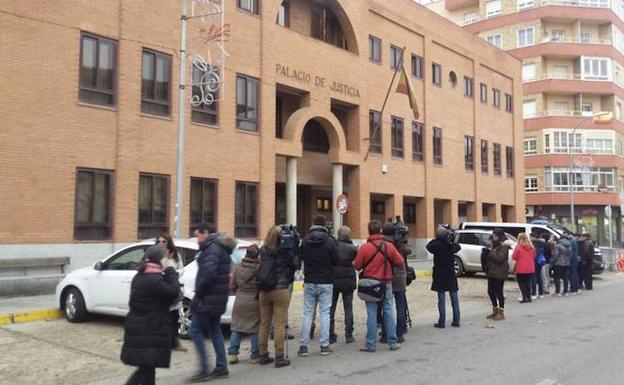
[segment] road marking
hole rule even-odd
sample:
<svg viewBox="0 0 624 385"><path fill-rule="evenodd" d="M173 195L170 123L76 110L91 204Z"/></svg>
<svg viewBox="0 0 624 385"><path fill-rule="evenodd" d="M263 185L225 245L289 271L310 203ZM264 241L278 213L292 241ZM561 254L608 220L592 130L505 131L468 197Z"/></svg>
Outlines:
<svg viewBox="0 0 624 385"><path fill-rule="evenodd" d="M50 309L34 311L17 313L13 313L13 323L23 323L44 320L56 319L60 317L61 314L59 309L58 308L54 309Z"/></svg>
<svg viewBox="0 0 624 385"><path fill-rule="evenodd" d="M560 385L560 383L555 379L556 380L550 379L546 379L536 384L537 385Z"/></svg>
<svg viewBox="0 0 624 385"><path fill-rule="evenodd" d="M13 323L13 318L12 314L0 314L0 325L4 325Z"/></svg>

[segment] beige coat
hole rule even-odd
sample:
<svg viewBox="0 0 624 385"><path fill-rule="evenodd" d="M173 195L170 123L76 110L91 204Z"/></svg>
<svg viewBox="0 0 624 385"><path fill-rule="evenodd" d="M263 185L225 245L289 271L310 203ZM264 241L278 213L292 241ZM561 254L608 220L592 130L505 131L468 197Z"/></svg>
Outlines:
<svg viewBox="0 0 624 385"><path fill-rule="evenodd" d="M178 279L182 276L184 272L184 266L181 257L177 263L173 258L164 257L161 261L161 265L163 266L163 269L170 267L174 268L178 274ZM183 297L181 295L178 301L174 302L170 307L170 311L178 310L182 308L182 303Z"/></svg>
<svg viewBox="0 0 624 385"><path fill-rule="evenodd" d="M242 262L235 266L230 286L231 291L235 293L236 296L233 308L231 330L236 332L249 334L256 333L259 325L259 311L258 290L255 278L259 264L258 260L244 258Z"/></svg>

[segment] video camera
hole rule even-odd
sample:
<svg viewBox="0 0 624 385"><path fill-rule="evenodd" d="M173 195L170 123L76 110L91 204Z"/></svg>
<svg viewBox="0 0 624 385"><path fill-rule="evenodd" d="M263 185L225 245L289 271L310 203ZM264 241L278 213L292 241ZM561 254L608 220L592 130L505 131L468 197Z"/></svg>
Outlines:
<svg viewBox="0 0 624 385"><path fill-rule="evenodd" d="M394 227L394 237L396 241L397 245L404 245L408 243L409 233L409 229L404 223L401 219L401 215L398 215L393 218L388 218L388 221L392 223Z"/></svg>
<svg viewBox="0 0 624 385"><path fill-rule="evenodd" d="M446 239L447 242L452 244L458 242L457 229L455 229L448 224L440 224L439 226L447 230L447 234Z"/></svg>

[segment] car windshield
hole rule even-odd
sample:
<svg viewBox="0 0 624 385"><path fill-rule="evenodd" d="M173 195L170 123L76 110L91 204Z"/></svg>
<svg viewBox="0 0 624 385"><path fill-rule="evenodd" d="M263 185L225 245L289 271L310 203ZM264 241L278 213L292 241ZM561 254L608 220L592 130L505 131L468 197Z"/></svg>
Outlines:
<svg viewBox="0 0 624 385"><path fill-rule="evenodd" d="M547 226L555 231L560 235L562 235L566 232L572 233L567 228L558 224L549 224Z"/></svg>
<svg viewBox="0 0 624 385"><path fill-rule="evenodd" d="M519 243L518 242L517 238L512 235L508 233L505 233L505 234L507 238L508 239L515 243Z"/></svg>

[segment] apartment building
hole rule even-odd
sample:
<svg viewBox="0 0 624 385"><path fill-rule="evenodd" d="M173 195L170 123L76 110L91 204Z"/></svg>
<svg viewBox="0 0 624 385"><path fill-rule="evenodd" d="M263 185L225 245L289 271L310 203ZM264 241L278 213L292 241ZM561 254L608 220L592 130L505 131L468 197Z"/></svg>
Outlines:
<svg viewBox="0 0 624 385"><path fill-rule="evenodd" d="M432 236L437 223L456 224L462 220L518 220L524 214L520 62L411 0L289 0L249 0L225 1L199 0L188 3L195 7L220 5L225 24L205 25L200 17L189 20L185 115L186 135L182 220L185 238L199 222L212 223L228 235L253 240L261 240L273 224L293 222L305 231L317 213L352 227L355 238L367 237L367 221L402 215L417 246ZM174 229L177 143L180 3L151 0L88 2L66 0L54 4L11 1L0 4L0 56L0 103L3 107L0 197L0 257L70 255L74 266L85 265L130 242ZM216 68L196 65L194 54L205 52L205 43L221 33L227 33L225 62ZM415 116L408 97L392 88L382 115L382 106L397 67L401 68L401 51L420 114ZM348 195L349 209L341 219L334 202L339 194ZM484 85L488 103L480 102L478 85Z"/></svg>
<svg viewBox="0 0 624 385"><path fill-rule="evenodd" d="M624 101L624 2L619 0L445 0L427 4L428 8L441 14L500 49L522 60L525 183L526 203L526 219L547 219L576 230L589 232L603 245L620 244L622 239L622 207L624 200L624 119L622 108ZM609 121L596 122L593 115L607 111L614 117ZM575 204L574 217L576 223L571 223L571 203Z"/></svg>

